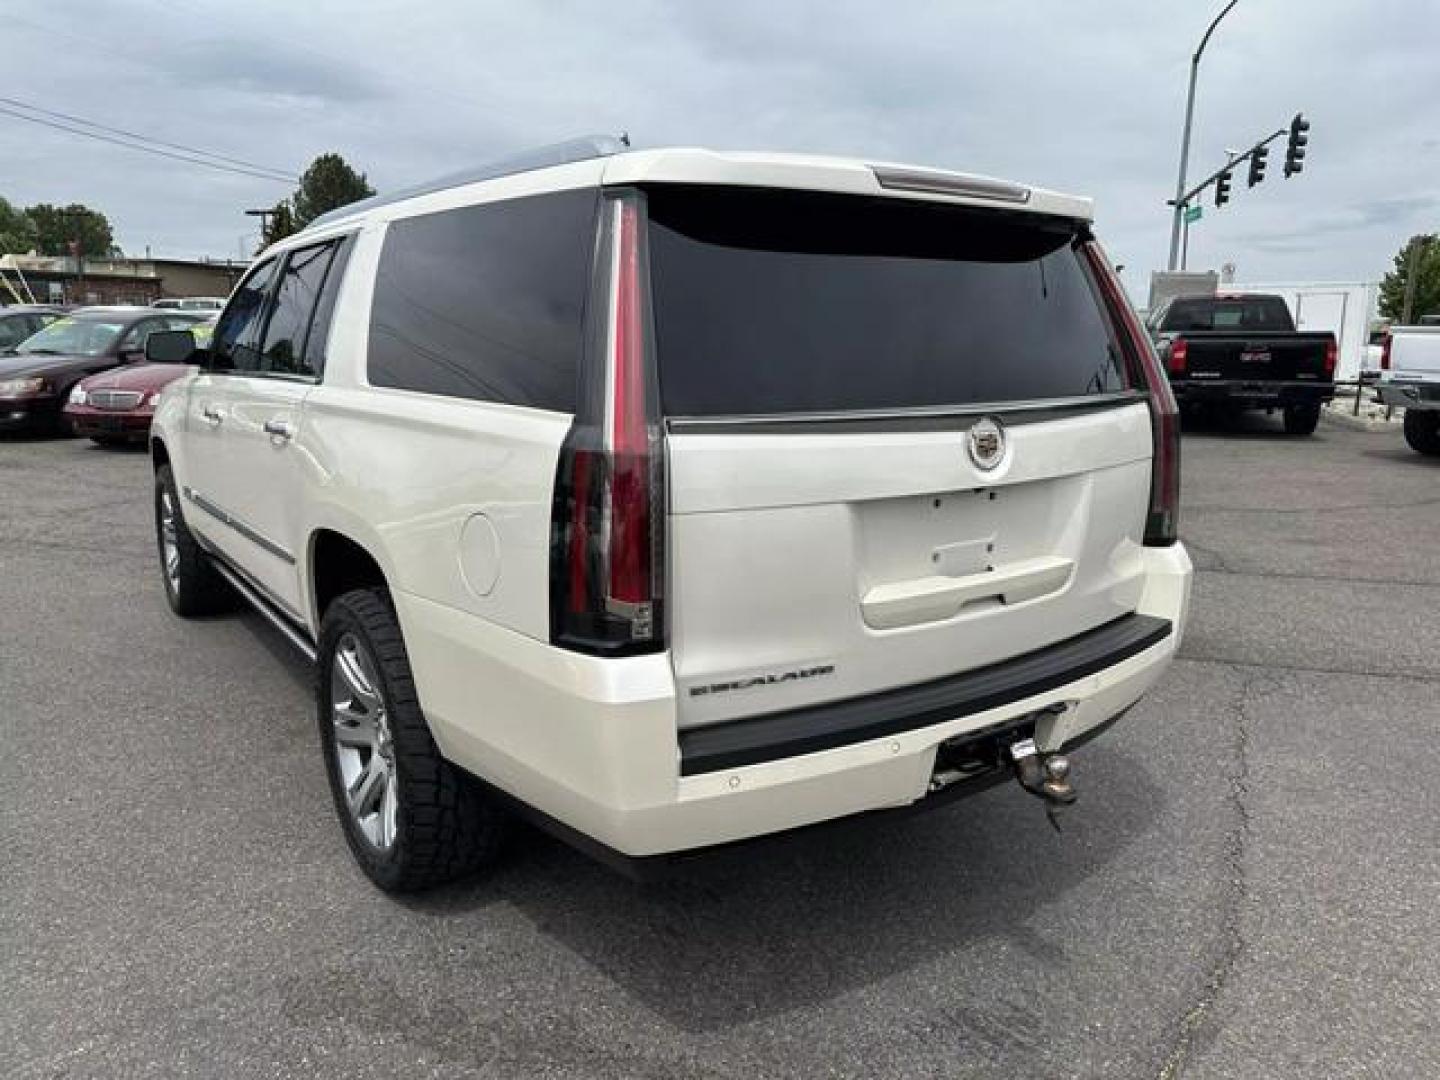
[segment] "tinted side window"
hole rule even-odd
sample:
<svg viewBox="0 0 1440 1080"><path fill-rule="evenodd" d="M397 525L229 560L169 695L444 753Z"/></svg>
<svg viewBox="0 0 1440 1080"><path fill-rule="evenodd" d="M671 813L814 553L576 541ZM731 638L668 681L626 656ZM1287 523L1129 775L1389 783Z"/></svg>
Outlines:
<svg viewBox="0 0 1440 1080"><path fill-rule="evenodd" d="M325 351L337 296L353 244L353 237L348 236L332 244L334 251L317 303L304 348L304 364L318 376L323 373L325 366Z"/></svg>
<svg viewBox="0 0 1440 1080"><path fill-rule="evenodd" d="M275 297L265 334L259 370L267 373L310 376L316 373L304 362L305 344L314 310L333 255L333 245L324 244L296 250L290 253L276 286Z"/></svg>
<svg viewBox="0 0 1440 1080"><path fill-rule="evenodd" d="M257 370L259 363L259 341L268 289L276 269L276 261L272 259L258 266L234 293L218 323L212 338L209 367L213 370L241 372Z"/></svg>
<svg viewBox="0 0 1440 1080"><path fill-rule="evenodd" d="M590 277L598 191L583 189L463 208L394 222L389 227L380 261L371 316L368 373L372 385L566 411L575 409L577 372L583 345L584 303Z"/></svg>

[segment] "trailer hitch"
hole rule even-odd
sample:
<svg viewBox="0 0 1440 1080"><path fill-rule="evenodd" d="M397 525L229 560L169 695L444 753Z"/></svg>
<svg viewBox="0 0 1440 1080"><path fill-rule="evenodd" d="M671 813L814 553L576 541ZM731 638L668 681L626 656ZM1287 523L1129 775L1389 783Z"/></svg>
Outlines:
<svg viewBox="0 0 1440 1080"><path fill-rule="evenodd" d="M1057 832L1061 831L1059 817L1060 811L1076 802L1077 794L1069 780L1070 762L1064 755L1057 753L1042 756L1033 738L1028 737L1010 744L1009 751L1011 763L1019 783L1026 791L1042 799L1045 803L1047 819Z"/></svg>

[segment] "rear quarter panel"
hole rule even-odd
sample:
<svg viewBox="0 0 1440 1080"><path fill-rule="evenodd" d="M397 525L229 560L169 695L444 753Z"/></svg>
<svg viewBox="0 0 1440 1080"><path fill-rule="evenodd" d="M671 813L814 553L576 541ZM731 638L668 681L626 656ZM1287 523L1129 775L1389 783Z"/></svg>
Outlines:
<svg viewBox="0 0 1440 1080"><path fill-rule="evenodd" d="M328 345L325 379L307 398L300 444L308 532L331 528L366 547L385 571L390 588L491 621L501 628L548 641L549 518L556 460L572 418L565 414L369 386L366 374L371 301L386 225L376 222L360 232L339 297ZM307 545L300 571L313 580Z"/></svg>

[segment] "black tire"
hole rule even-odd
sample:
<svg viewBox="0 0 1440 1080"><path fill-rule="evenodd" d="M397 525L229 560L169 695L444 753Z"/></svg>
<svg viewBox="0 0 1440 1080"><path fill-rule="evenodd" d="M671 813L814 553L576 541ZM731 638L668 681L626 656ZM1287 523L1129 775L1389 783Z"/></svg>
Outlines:
<svg viewBox="0 0 1440 1080"><path fill-rule="evenodd" d="M1440 411L1430 410L1407 409L1404 418L1404 431L1405 439L1412 449L1421 454L1429 456L1440 456Z"/></svg>
<svg viewBox="0 0 1440 1080"><path fill-rule="evenodd" d="M398 621L386 589L372 588L347 592L329 604L322 621L317 662L317 721L331 792L348 846L364 873L382 890L398 893L418 891L447 883L477 870L497 858L507 829L508 815L480 783L443 758L424 719ZM352 813L336 747L336 727L332 675L340 643L356 640L366 649L378 682L389 742L396 796L393 838L387 849L376 845Z"/></svg>
<svg viewBox="0 0 1440 1080"><path fill-rule="evenodd" d="M211 614L233 609L235 599L233 591L214 569L185 524L178 492L170 466L166 464L157 467L154 484L154 510L157 546L166 598L172 610L180 616L189 617ZM167 557L164 524L164 502L167 496L173 509L174 541L178 558L174 575L167 572Z"/></svg>
<svg viewBox="0 0 1440 1080"><path fill-rule="evenodd" d="M1292 435L1309 435L1314 433L1318 426L1322 407L1318 404L1309 404L1285 407L1283 416L1285 432Z"/></svg>

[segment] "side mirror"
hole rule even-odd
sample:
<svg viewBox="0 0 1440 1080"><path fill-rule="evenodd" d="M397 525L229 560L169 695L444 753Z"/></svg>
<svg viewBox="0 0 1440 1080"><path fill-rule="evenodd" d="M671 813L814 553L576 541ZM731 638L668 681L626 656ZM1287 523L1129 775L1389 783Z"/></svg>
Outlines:
<svg viewBox="0 0 1440 1080"><path fill-rule="evenodd" d="M155 331L149 334L145 343L144 354L147 361L154 363L179 364L200 363L199 351L193 331L187 330L173 330L171 331Z"/></svg>

